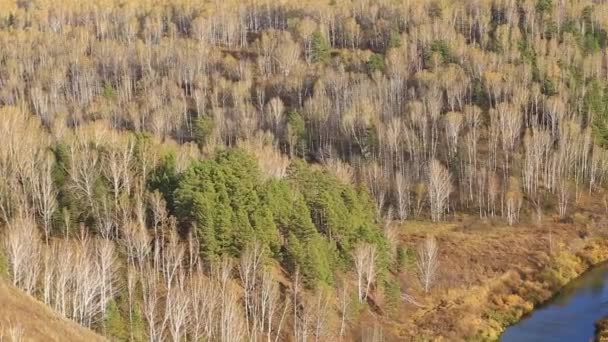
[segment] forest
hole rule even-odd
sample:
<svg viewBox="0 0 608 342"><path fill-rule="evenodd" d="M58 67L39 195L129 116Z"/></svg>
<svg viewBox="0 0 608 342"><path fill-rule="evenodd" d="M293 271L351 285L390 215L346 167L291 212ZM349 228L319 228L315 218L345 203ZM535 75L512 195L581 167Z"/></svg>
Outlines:
<svg viewBox="0 0 608 342"><path fill-rule="evenodd" d="M589 197L603 214L608 208L608 2L601 0L306 0L300 1L238 0L5 0L0 2L0 268L7 280L62 315L114 341L278 341L383 340L381 325L397 316L404 305L415 307L438 290L440 265L447 256L433 229L465 219L516 227L554 217L557 223L573 222ZM412 243L404 243L403 228L408 222L427 226ZM362 317L374 317L374 323L362 327Z"/></svg>

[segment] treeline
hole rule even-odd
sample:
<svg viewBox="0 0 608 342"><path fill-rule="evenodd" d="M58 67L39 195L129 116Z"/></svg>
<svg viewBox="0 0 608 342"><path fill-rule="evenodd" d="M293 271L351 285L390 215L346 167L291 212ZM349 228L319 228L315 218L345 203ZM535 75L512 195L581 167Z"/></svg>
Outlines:
<svg viewBox="0 0 608 342"><path fill-rule="evenodd" d="M394 279L408 253L399 246L398 233L385 221L415 219L448 220L455 213L502 218L510 225L547 214L569 219L583 193L603 190L608 170L608 5L601 1L511 0L423 1L306 1L279 3L271 1L151 1L11 0L0 3L0 208L0 222L7 227L5 241L13 282L66 316L122 339L238 339L291 335L300 340L345 336L348 324L346 304L351 292L358 302L371 301L378 309L401 301L399 283ZM430 291L436 273L437 241L428 239L420 253L418 273L425 291Z"/></svg>

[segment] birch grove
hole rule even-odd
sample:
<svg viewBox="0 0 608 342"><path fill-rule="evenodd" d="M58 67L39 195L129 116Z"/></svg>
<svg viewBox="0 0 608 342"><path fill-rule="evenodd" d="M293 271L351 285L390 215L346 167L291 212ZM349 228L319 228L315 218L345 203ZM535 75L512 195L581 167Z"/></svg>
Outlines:
<svg viewBox="0 0 608 342"><path fill-rule="evenodd" d="M528 228L569 221L596 208L607 208L608 154L608 4L604 1L492 1L488 0L402 1L274 1L106 0L101 6L94 0L0 0L0 56L0 235L11 284L38 298L61 315L117 340L319 341L354 338L356 333L347 311L361 306L383 314L394 299L428 295L441 281L439 241L429 237L410 254L403 233L411 222L430 221L428 230L463 221L488 220L493 224ZM416 294L396 293L409 288L416 274L423 290ZM364 335L380 340L383 331L373 328ZM337 278L343 291L333 296Z"/></svg>

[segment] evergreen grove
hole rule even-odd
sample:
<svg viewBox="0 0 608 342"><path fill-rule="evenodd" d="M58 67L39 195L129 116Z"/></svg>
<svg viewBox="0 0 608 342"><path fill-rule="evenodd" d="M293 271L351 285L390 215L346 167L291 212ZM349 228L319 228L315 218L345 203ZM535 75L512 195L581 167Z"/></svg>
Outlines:
<svg viewBox="0 0 608 342"><path fill-rule="evenodd" d="M346 271L352 263L352 253L357 242L367 242L377 245L382 257L378 261L380 269L386 270L388 253L385 239L376 221L374 205L367 192L350 184L345 184L325 170L300 162L293 163L286 178L262 180L255 159L239 149L219 152L213 159L194 161L183 173L178 174L172 166L170 157L155 170L151 182L151 189L162 191L168 203L174 203L174 213L178 218L183 232L193 230L200 242L201 252L207 260L216 260L224 254L236 257L254 242L261 242L277 262L291 273L299 270L307 286L314 287L320 283L332 285L334 271ZM154 182L167 176L178 181L169 182L174 188L154 188L159 184L168 184L162 181Z"/></svg>

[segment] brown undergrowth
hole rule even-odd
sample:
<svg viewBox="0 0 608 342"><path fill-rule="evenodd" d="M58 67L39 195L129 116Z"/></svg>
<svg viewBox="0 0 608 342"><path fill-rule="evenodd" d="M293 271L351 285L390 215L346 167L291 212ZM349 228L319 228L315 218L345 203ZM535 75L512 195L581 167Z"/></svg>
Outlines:
<svg viewBox="0 0 608 342"><path fill-rule="evenodd" d="M464 216L455 223L436 225L428 223L405 223L401 230L401 240L413 251L429 233L436 236L441 250L439 276L431 293L425 294L417 283L415 265L411 265L402 277L401 289L420 304L402 303L398 316L384 321L384 336L386 340L429 341L495 341L508 325L515 323L536 306L557 293L564 285L584 272L591 266L608 259L608 239L603 220L589 213L579 212L566 224L553 218L547 218L539 224L509 227L504 224L490 220L482 221Z"/></svg>

